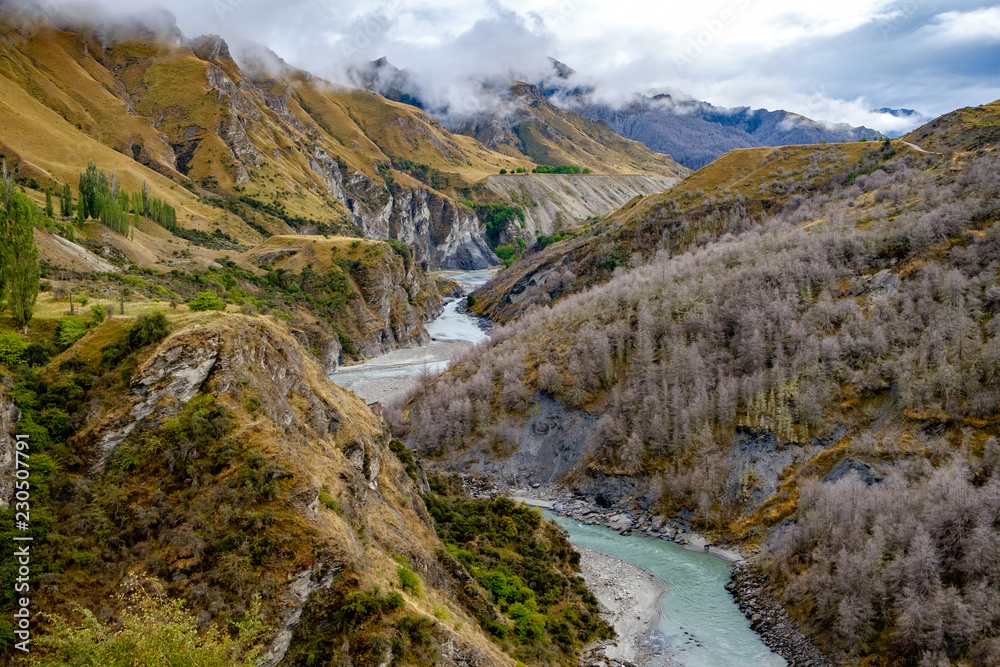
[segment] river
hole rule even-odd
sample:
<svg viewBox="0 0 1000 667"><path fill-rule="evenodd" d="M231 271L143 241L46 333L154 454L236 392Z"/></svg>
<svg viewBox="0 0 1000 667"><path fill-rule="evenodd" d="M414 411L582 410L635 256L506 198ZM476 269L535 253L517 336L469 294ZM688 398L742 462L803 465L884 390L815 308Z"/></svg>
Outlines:
<svg viewBox="0 0 1000 667"><path fill-rule="evenodd" d="M429 345L417 348L399 349L360 364L340 368L330 376L334 382L352 391L368 403L377 402L387 403L399 396L404 395L419 383L422 376L433 377L444 371L455 354L463 349L487 339L487 335L479 325L479 320L460 311L464 299L456 299L446 304L441 315L425 326L432 340ZM484 284L495 274L495 270L486 270L459 272L437 272L438 276L455 280L468 292Z"/></svg>
<svg viewBox="0 0 1000 667"><path fill-rule="evenodd" d="M544 515L566 529L571 543L629 562L654 575L667 590L661 600L659 634L667 647L660 660L655 660L648 665L682 665L686 667L729 667L740 665L759 667L779 667L787 664L782 658L771 652L751 629L749 623L724 587L730 576L730 566L721 559L711 555L685 549L679 545L662 540L631 536L626 537L602 526L588 526L566 517L559 517L550 511L543 511Z"/></svg>
<svg viewBox="0 0 1000 667"><path fill-rule="evenodd" d="M750 628L749 623L723 586L729 581L729 566L719 558L685 549L671 542L637 537L624 537L602 526L588 526L546 511L545 515L567 530L572 543L633 564L654 575L667 590L661 601L658 637L666 647L661 657L646 665L681 665L685 667L728 667L736 665L779 667L787 663L770 651ZM420 348L398 350L358 365L338 369L330 378L369 402L387 402L405 393L418 384L422 375L432 377L446 369L455 352L488 338L476 319L458 311L463 301L459 299L446 304L443 314L426 326L432 338L431 344ZM494 272L488 271L447 272L438 275L454 279L470 291L488 281Z"/></svg>

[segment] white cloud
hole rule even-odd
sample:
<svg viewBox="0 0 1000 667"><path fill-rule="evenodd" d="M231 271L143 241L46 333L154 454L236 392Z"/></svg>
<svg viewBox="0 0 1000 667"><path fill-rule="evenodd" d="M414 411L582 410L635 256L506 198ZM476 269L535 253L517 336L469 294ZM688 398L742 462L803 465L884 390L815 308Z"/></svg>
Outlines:
<svg viewBox="0 0 1000 667"><path fill-rule="evenodd" d="M625 100L634 93L672 88L719 105L782 108L822 120L863 124L893 131L901 119L873 116L866 107L905 106L931 114L1000 97L1000 72L985 72L959 56L970 43L990 45L1000 40L1000 8L986 6L985 0L950 0L951 11L933 16L926 0L839 0L821 3L793 0L623 0L359 0L215 0L98 0L104 7L131 12L140 4L161 4L172 10L185 34L220 33L234 44L243 39L264 43L290 63L334 78L353 61L387 57L396 65L416 72L434 95L472 105L477 104L469 79L475 75L500 76L518 72L528 77L548 67L546 56L554 56L576 69L586 81L599 85L605 100ZM215 8L220 3L234 8L221 14Z"/></svg>
<svg viewBox="0 0 1000 667"><path fill-rule="evenodd" d="M940 14L935 17L934 24L926 26L922 31L930 40L947 44L966 44L983 41L1000 42L1000 7L991 7L965 12L952 11Z"/></svg>

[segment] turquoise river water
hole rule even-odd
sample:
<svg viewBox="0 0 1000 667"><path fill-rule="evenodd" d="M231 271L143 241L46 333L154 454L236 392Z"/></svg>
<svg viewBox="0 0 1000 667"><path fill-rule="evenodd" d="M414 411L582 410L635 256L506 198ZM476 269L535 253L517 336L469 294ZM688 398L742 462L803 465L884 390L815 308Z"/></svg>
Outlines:
<svg viewBox="0 0 1000 667"><path fill-rule="evenodd" d="M770 651L750 628L749 623L724 587L730 577L730 566L720 559L703 553L687 550L676 544L662 540L621 535L601 526L587 526L574 520L543 511L544 515L567 530L572 543L631 563L651 573L661 581L668 591L661 601L660 630L669 647L663 664L680 665L687 667L779 667L787 664L784 659Z"/></svg>

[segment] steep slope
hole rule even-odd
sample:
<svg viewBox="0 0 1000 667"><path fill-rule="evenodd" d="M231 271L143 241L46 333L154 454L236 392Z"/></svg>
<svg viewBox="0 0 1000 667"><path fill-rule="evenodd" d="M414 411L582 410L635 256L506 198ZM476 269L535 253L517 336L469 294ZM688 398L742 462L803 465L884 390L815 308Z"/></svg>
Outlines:
<svg viewBox="0 0 1000 667"><path fill-rule="evenodd" d="M618 211L562 240L522 259L477 292L476 310L503 324L512 321L533 306L549 304L558 299L608 280L616 268L643 262L660 249L680 253L704 241L744 229L760 222L766 215L800 199L816 189L827 189L844 177L866 149L866 143L735 150L663 192L630 201Z"/></svg>
<svg viewBox="0 0 1000 667"><path fill-rule="evenodd" d="M86 632L68 633L77 646L110 644L117 621L141 599L179 600L187 626L171 642L196 643L195 631L215 628L225 633L256 621L265 624L260 665L312 665L318 660L358 664L479 666L527 664L542 666L572 665L589 639L609 636L595 602L577 578L578 560L562 533L531 509L506 500L486 503L437 495L401 443L391 441L379 412L328 380L324 370L279 320L231 314L150 313L136 317L117 317L93 328L46 366L33 368L7 346L1 363L6 382L0 386L0 506L5 539L13 537L13 432L30 435L32 603L48 615L32 617L32 655L57 657L46 637L67 634L67 623L87 609ZM13 664L10 621L0 622L3 664ZM61 314L48 310L32 323L32 334L48 329ZM0 560L5 577L17 571L18 562L9 551ZM0 594L0 605L11 610L12 592ZM432 504L442 526L435 526L423 498ZM112 621L93 642L93 625ZM491 589L499 572L507 589ZM78 661L82 648L61 657ZM446 530L448 548L436 535ZM176 654L174 645L156 649ZM470 539L465 528L479 526Z"/></svg>
<svg viewBox="0 0 1000 667"><path fill-rule="evenodd" d="M7 12L0 21L5 65L0 77L5 93L3 151L22 184L39 187L73 184L89 158L118 175L130 190L149 180L154 194L180 207L179 222L187 227L211 233L216 226L239 240L254 242L271 233L357 231L376 239L398 238L413 243L424 266L459 268L484 267L496 261L482 237L478 220L456 208L448 195L502 169L530 168L531 163L494 153L466 137L455 137L421 111L369 94L337 88L288 66L262 48L243 55L244 67L237 65L223 40L212 36L186 41L171 24L58 28L38 20ZM186 189L218 208L198 207ZM163 175L156 178L137 162Z"/></svg>
<svg viewBox="0 0 1000 667"><path fill-rule="evenodd" d="M840 664L993 662L997 653L996 577L980 564L996 543L1000 398L997 374L1000 212L996 141L947 161L886 141L842 161L849 146L829 146L832 162L811 178L772 181L759 157L733 167L731 200L710 171L699 172L669 192L620 211L616 224L631 230L656 230L632 247L658 246L656 255L635 254L633 263L591 288L529 313L496 332L489 346L473 351L393 416L415 446L445 468L562 487L602 505L674 517L721 540L763 549L756 563L792 618ZM560 242L567 262L586 248L586 237ZM573 285L581 262L552 273ZM730 202L719 217L705 216L719 200Z"/></svg>
<svg viewBox="0 0 1000 667"><path fill-rule="evenodd" d="M312 347L321 351L319 356L326 371L331 374L344 360L344 345L348 345L348 354L372 357L397 349L427 344L431 341L423 325L441 313L442 301L432 278L421 271L414 261L413 250L409 246L335 237L275 236L240 257L254 266L267 267L274 282L297 286L308 291L312 280L325 275L328 283L335 282L330 276L337 276L342 282L345 303L332 321L338 330L324 334L307 322L322 305L322 298L300 305L313 312L292 313L305 330L298 333Z"/></svg>
<svg viewBox="0 0 1000 667"><path fill-rule="evenodd" d="M43 439L33 440L31 458L40 465L36 479L33 567L47 579L33 595L39 607L55 614L69 613L69 602L115 614L122 602L112 597L137 576L160 580L170 597L186 598L202 624L237 621L246 615L253 594L263 601L263 620L272 627L266 664L276 665L290 648L310 641L297 627L309 614L306 604L333 603L354 591L392 588L400 557L420 570L427 587L426 596L404 594L401 607L383 621L407 617L428 619L429 650L446 663L513 664L477 630L477 623L451 601L459 584L438 559L440 545L412 481L391 451L379 417L353 396L326 381L322 371L288 334L260 319L221 315L188 319L160 344L142 351L127 372L100 370L80 363L63 386L92 387L61 407L80 424L67 445L54 430L47 452ZM463 634L434 619L435 605L445 605L465 624ZM48 423L34 407L15 397L25 414L18 429L38 435L26 422ZM360 632L337 649L360 659L368 649ZM101 339L95 331L62 357L70 360ZM34 384L41 402L54 397L58 389ZM4 394L2 414L12 413L11 396Z"/></svg>

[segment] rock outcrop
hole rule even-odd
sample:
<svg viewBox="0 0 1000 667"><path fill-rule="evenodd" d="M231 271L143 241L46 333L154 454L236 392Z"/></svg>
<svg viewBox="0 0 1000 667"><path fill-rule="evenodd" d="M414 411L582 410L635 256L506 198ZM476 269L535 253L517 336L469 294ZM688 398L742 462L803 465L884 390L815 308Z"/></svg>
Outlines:
<svg viewBox="0 0 1000 667"><path fill-rule="evenodd" d="M10 400L5 389L0 387L0 509L6 509L9 505L14 489L16 461L16 443L13 432L16 424L20 418L20 411Z"/></svg>
<svg viewBox="0 0 1000 667"><path fill-rule="evenodd" d="M170 337L160 352L134 376L131 385L133 402L128 412L116 421L98 440L95 471L100 472L115 449L138 427L151 421L160 421L179 412L199 391L217 361L221 341L217 335L206 338Z"/></svg>

